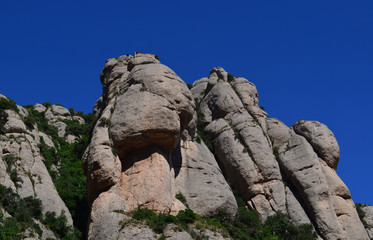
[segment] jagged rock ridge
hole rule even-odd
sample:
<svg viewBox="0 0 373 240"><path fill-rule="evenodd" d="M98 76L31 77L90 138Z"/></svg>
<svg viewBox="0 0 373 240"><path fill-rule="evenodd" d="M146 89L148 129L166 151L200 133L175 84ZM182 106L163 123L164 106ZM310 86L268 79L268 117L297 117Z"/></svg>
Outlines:
<svg viewBox="0 0 373 240"><path fill-rule="evenodd" d="M213 68L208 78L197 80L189 92L185 83L170 69L158 61L153 54L137 54L133 57L129 55L107 60L101 75L103 94L95 105L94 112L99 118L94 130L91 142L83 159L83 166L88 180L88 197L92 206L89 229L89 239L125 239L126 231L116 224L124 218L117 210L131 211L139 207L151 208L157 212L175 214L186 207L174 196L179 192L185 196L190 208L201 215L211 215L220 208L234 214L237 207L227 180L237 189L250 209L258 211L263 221L277 212L287 213L296 225L311 223L321 239L368 239L368 235L358 216L349 191L336 173L339 156L339 147L332 132L324 125L315 121L299 121L289 128L277 119L269 118L267 113L258 106L258 95L255 85L243 78L234 77L222 68ZM200 138L200 133L213 147L214 156Z"/></svg>

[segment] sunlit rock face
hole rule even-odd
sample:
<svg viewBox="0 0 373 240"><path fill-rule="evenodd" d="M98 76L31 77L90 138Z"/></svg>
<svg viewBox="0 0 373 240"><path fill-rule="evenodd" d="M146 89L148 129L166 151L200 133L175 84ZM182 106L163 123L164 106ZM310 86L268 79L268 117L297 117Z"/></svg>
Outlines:
<svg viewBox="0 0 373 240"><path fill-rule="evenodd" d="M54 137L58 136L62 141L64 140L69 143L75 143L79 138L79 136L66 131L66 124L62 121L67 120L73 121L74 118L80 125L85 123L83 118L76 116L72 116L68 109L58 105L48 105L44 106L40 104L33 106L29 104L27 108L19 106L5 96L0 94L0 100L7 102L13 102L13 106L2 102L0 109L0 185L6 188L10 188L14 195L18 194L20 199L25 198L32 198L40 200L41 213L45 216L48 211L58 217L64 214L68 226L73 226L73 220L68 208L57 191L51 172L58 176L60 173L61 162L48 162L42 150L48 148L50 152L56 153L60 146ZM39 234L35 233L32 225L25 226L23 238L28 239L38 239L57 238L50 227L36 219L32 219L43 232ZM17 219L14 213L7 213L5 204L0 207L2 217L5 223L5 218L12 217L17 222L20 218ZM52 135L52 130L43 132L45 129L39 128L41 118L45 120L44 125L55 126L56 136ZM10 203L16 205L19 203L16 197L11 199L4 199L1 201L8 201L8 208ZM39 119L34 119L31 114L31 110L40 114Z"/></svg>
<svg viewBox="0 0 373 240"><path fill-rule="evenodd" d="M159 213L166 213L177 214L179 210L183 210L187 207L175 197L177 193L182 193L193 211L203 215L212 215L220 208L235 215L237 207L232 191L228 185L215 159L203 142L194 142L196 127L196 117L195 104L192 94L185 83L169 68L161 63L152 54L135 54L135 56L125 56L108 60L101 74L104 92L95 105L95 114L99 117L93 132L91 143L87 149L83 159L83 166L87 175L89 200L92 205L89 232L89 239L111 239L103 228L108 225L117 226L120 213L112 213L112 209L104 207L112 201L123 210L129 211L142 207L151 209ZM106 217L113 214L119 214L109 219Z"/></svg>
<svg viewBox="0 0 373 240"><path fill-rule="evenodd" d="M254 84L241 77L235 77L220 67L211 69L209 76L196 81L191 89L169 68L161 63L155 55L137 53L108 60L101 74L103 93L94 107L94 112L98 117L91 142L84 155L83 164L87 177L89 201L92 207L88 239L124 239L130 235L135 239L151 236L151 230L146 228L142 231L136 226L119 229L117 222L127 217L116 210L130 211L142 207L152 209L157 212L175 214L187 207L174 196L179 192L184 195L190 208L201 215L214 215L219 208L235 215L237 206L228 182L236 189L243 198L248 208L258 212L262 221L278 212L286 213L296 225L311 223L321 239L368 239L368 235L358 216L349 191L335 171L339 160L339 147L333 133L324 125L316 121L300 121L289 127L274 118L268 118L268 114L259 106L258 92ZM188 238L188 234L183 232L178 235ZM164 236L175 233L165 231Z"/></svg>

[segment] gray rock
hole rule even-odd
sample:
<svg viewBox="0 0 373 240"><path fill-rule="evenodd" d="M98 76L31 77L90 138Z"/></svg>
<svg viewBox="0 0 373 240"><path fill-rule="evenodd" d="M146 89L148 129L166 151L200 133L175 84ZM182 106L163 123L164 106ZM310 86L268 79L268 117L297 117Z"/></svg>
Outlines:
<svg viewBox="0 0 373 240"><path fill-rule="evenodd" d="M128 152L149 146L156 145L169 152L176 146L180 131L180 120L175 108L170 103L167 99L161 96L144 91L140 92L130 89L124 94L119 96L111 120L110 130L112 135L114 145L118 150L120 155L124 155L124 152Z"/></svg>
<svg viewBox="0 0 373 240"><path fill-rule="evenodd" d="M7 121L4 126L5 132L8 133L27 133L27 131L26 127L21 118L17 113L12 110L5 110L5 111L8 115Z"/></svg>
<svg viewBox="0 0 373 240"><path fill-rule="evenodd" d="M339 160L339 154L340 152L339 147L334 135L328 128L328 127L321 123L316 121L304 121L302 120L295 123L292 127L296 133L306 138L312 146L317 154L331 167L336 170Z"/></svg>
<svg viewBox="0 0 373 240"><path fill-rule="evenodd" d="M117 238L121 235L119 233L121 228L120 222L128 217L122 213L126 211L126 207L123 199L114 193L110 192L103 192L94 202L91 208L89 229L88 230L88 240L101 240L105 239L109 240L126 239L132 239L130 238Z"/></svg>
<svg viewBox="0 0 373 240"><path fill-rule="evenodd" d="M232 115L232 119L236 119L231 125L225 120L221 119L213 121L205 128L205 132L210 136L215 139L213 142L216 155L223 166L224 171L227 178L239 191L245 200L250 202L252 208L258 211L263 220L275 213L275 210L285 210L285 197L283 184L281 182L279 167L265 138L261 129L256 124L252 123L252 119L246 112L246 117L243 115ZM251 141L250 134L258 135L257 138L262 140ZM246 119L250 121L247 122L241 122ZM240 129L244 135L241 137ZM251 152L251 148L256 149Z"/></svg>
<svg viewBox="0 0 373 240"><path fill-rule="evenodd" d="M288 187L286 187L285 194L286 194L287 212L292 221L297 225L306 224L312 224L311 221L307 215L307 214L297 198L296 198L294 194L296 194Z"/></svg>
<svg viewBox="0 0 373 240"><path fill-rule="evenodd" d="M67 124L63 122L59 121L49 121L48 123L51 125L56 127L58 132L58 136L62 138L64 138L65 137Z"/></svg>
<svg viewBox="0 0 373 240"><path fill-rule="evenodd" d="M72 116L73 120L77 121L81 124L85 124L85 121L82 117L78 116L73 116L73 118Z"/></svg>
<svg viewBox="0 0 373 240"><path fill-rule="evenodd" d="M119 237L115 238L117 240L155 240L159 239L159 234L156 234L147 226L139 224L130 224L126 226L120 231ZM107 239L115 239L113 238L104 238Z"/></svg>
<svg viewBox="0 0 373 240"><path fill-rule="evenodd" d="M241 100L245 107L257 106L259 102L257 89L256 89L255 85L244 78L239 77L234 79L231 83L232 86L235 91L240 97Z"/></svg>
<svg viewBox="0 0 373 240"><path fill-rule="evenodd" d="M35 104L34 106L34 110L38 111L38 112L42 113L46 111L46 107L41 104Z"/></svg>
<svg viewBox="0 0 373 240"><path fill-rule="evenodd" d="M19 114L21 117L23 119L29 115L28 109L27 111L24 107L17 105L18 111L19 109Z"/></svg>
<svg viewBox="0 0 373 240"><path fill-rule="evenodd" d="M237 205L234 196L213 156L203 142L199 143L191 141L182 141L179 148L176 148L173 153L173 165L175 170L176 184L178 191L182 193L186 198L188 204L191 209L201 215L214 215L219 208L233 215L237 212Z"/></svg>
<svg viewBox="0 0 373 240"><path fill-rule="evenodd" d="M36 138L31 136L32 135L21 133L14 133L4 137L0 143L2 151L12 155L18 159L14 166L14 168L23 182L18 182L17 184L8 182L10 179L4 174L3 180L0 180L0 184L10 187L20 195L21 197L34 196L41 200L43 207L43 213L49 212L56 212L58 217L61 213L65 214L69 225L72 225L72 218L66 206L58 194L52 180L44 163L44 160L40 153L37 140L41 137L35 129ZM0 163L0 173L3 171L4 163Z"/></svg>
<svg viewBox="0 0 373 240"><path fill-rule="evenodd" d="M95 117L99 116L100 113L103 106L103 98L101 95L100 97L96 102L93 109L93 114L97 116Z"/></svg>
<svg viewBox="0 0 373 240"><path fill-rule="evenodd" d="M110 147L110 143L108 129L107 127L96 125L93 132L91 142L86 151L82 159L83 163L83 168L84 172L87 177L88 191L88 201L91 202L104 190L118 182L121 174L121 164L119 158L113 154L112 148Z"/></svg>
<svg viewBox="0 0 373 240"><path fill-rule="evenodd" d="M291 137L291 131L284 123L279 120L274 118L269 118L271 119L266 119L267 128L267 132L268 136L270 136L271 141L273 141L273 146L278 148L289 141Z"/></svg>
<svg viewBox="0 0 373 240"><path fill-rule="evenodd" d="M147 56L148 57L144 57L140 56L142 57L136 57L131 59L128 64L128 71L131 71L134 67L138 65L154 64L161 63L158 60L153 57Z"/></svg>
<svg viewBox="0 0 373 240"><path fill-rule="evenodd" d="M373 238L373 206L366 205L368 206L363 206L362 209L365 214L365 215L364 219L369 227L366 229L368 233L370 238Z"/></svg>
<svg viewBox="0 0 373 240"><path fill-rule="evenodd" d="M321 236L327 239L343 239L347 237L345 232L337 217L333 207L333 202L330 196L328 182L322 171L322 167L315 152L305 138L295 134L293 134L286 147L284 144L280 149L280 163L286 173L286 174L301 195L303 200L306 204L313 221L315 222L320 232Z"/></svg>
<svg viewBox="0 0 373 240"><path fill-rule="evenodd" d="M58 116L65 117L70 117L71 115L68 109L67 109L62 106L56 105L52 105L51 109L54 116L60 117Z"/></svg>
<svg viewBox="0 0 373 240"><path fill-rule="evenodd" d="M209 78L216 78L224 80L225 82L228 81L228 73L221 67L217 67L213 68L210 72Z"/></svg>
<svg viewBox="0 0 373 240"><path fill-rule="evenodd" d="M237 111L243 107L242 102L234 91L231 87L229 83L225 82L218 82L207 94L203 99L200 105L200 110L204 115L204 119L206 122L210 122L216 119L225 117L228 113Z"/></svg>
<svg viewBox="0 0 373 240"><path fill-rule="evenodd" d="M150 64L146 65L139 65L135 66L128 77L128 82L135 84L142 84L142 91L147 91L165 98L169 101L176 110L180 118L181 126L183 128L185 128L193 116L194 110L194 103L192 95L187 86L171 69L164 65L160 64Z"/></svg>
<svg viewBox="0 0 373 240"><path fill-rule="evenodd" d="M173 224L168 224L170 225L167 225L163 232L163 234L167 240L191 240L193 239L190 234L184 231L177 231L177 226Z"/></svg>
<svg viewBox="0 0 373 240"><path fill-rule="evenodd" d="M191 92L194 98L200 99L203 98L204 95L207 87L208 82L208 78L203 78L198 80L193 83L193 88L192 86Z"/></svg>

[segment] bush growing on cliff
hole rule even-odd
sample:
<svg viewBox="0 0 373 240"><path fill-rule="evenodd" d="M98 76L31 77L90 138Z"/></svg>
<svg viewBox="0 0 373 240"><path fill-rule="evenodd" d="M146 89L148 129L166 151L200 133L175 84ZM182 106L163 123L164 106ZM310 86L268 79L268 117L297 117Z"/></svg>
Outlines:
<svg viewBox="0 0 373 240"><path fill-rule="evenodd" d="M134 211L127 213L120 211L116 212L123 213L132 217L132 219L123 220L120 224L124 227L130 223L140 223L148 225L155 233L162 233L166 226L171 223L175 224L180 229L182 229L190 233L193 239L203 239L204 236L199 235L192 229L196 228L200 230L205 229L209 229L213 231L219 231L223 236L231 238L235 240L263 239L272 240L277 240L281 239L288 240L292 239L299 240L307 240L316 239L316 234L314 233L312 225L308 224L297 226L292 223L287 215L279 212L272 216L268 217L264 224L260 220L258 212L248 210L242 198L235 194L238 207L237 215L233 216L222 209L218 209L215 215L202 217L195 213L190 209L179 211L176 217L170 215L162 214L157 215L154 211L140 208Z"/></svg>
<svg viewBox="0 0 373 240"><path fill-rule="evenodd" d="M4 125L6 124L8 117L8 115L5 110L12 110L18 113L19 111L17 106L15 102L12 100L5 98L0 98L0 134L4 134Z"/></svg>
<svg viewBox="0 0 373 240"><path fill-rule="evenodd" d="M42 220L42 205L40 200L35 198L31 196L24 198L22 198L10 188L0 185L0 206L8 213L14 217L4 218L3 214L0 210L0 239L23 239L26 229L30 229L36 232L41 237L42 232L39 226L32 219Z"/></svg>
<svg viewBox="0 0 373 240"><path fill-rule="evenodd" d="M355 204L355 205L360 221L363 223L364 227L364 228L369 229L373 227L369 225L365 220L365 218L364 220L366 214L365 213L362 208L367 205L359 203L357 203Z"/></svg>
<svg viewBox="0 0 373 240"><path fill-rule="evenodd" d="M38 130L43 132L50 136L56 148L48 146L42 137L40 139L39 149L45 160L46 166L52 178L54 184L61 198L65 203L69 210L73 218L75 226L83 233L86 231L86 225L89 212L86 197L86 182L81 165L81 158L90 141L90 136L97 117L91 113L86 115L82 112L77 112L73 109L69 109L71 114L82 117L85 121L84 125L75 120L60 120L67 124L66 133L74 135L78 137L77 141L71 144L58 136L57 128L49 124L43 113L40 113L34 109L32 105L25 106L33 120L37 124ZM44 106L51 107L51 103L45 103Z"/></svg>
<svg viewBox="0 0 373 240"><path fill-rule="evenodd" d="M232 74L228 73L228 82L232 82L234 80L234 76Z"/></svg>

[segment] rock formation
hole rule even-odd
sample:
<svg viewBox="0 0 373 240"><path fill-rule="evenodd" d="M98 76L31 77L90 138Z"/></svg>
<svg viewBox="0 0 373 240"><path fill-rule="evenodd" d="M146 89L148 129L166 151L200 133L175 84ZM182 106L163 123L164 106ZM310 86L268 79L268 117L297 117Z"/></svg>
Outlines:
<svg viewBox="0 0 373 240"><path fill-rule="evenodd" d="M112 211L117 210L130 211L142 207L152 209L159 213L170 213L174 214L187 207L175 197L177 193L182 193L186 198L189 205L195 212L205 215L212 214L218 209L223 209L231 213L235 212L237 207L232 192L212 155L204 144L193 141L196 121L193 97L186 84L170 69L166 66L161 64L153 55L139 55L134 58L126 56L108 60L101 74L101 80L104 86L104 92L95 107L96 113L99 117L93 132L92 139L83 159L83 166L88 180L88 197L92 205L89 233L90 239L101 239L109 237L110 233L103 229L101 222L105 221L112 215L122 215ZM109 202L115 203L115 207L105 207ZM118 221L110 224L118 225Z"/></svg>
<svg viewBox="0 0 373 240"><path fill-rule="evenodd" d="M250 209L258 211L263 221L277 212L287 213L295 224L311 223L322 239L368 239L367 233L357 214L350 193L336 173L339 156L339 147L332 132L324 125L315 121L299 121L289 128L277 119L269 118L266 112L260 108L256 87L246 79L230 75L222 68L212 68L209 77L196 81L190 91L182 80L170 69L162 64L152 54L138 54L133 57L128 55L108 60L102 72L103 94L96 104L95 113L99 118L94 130L91 143L84 156L83 164L88 181L88 193L92 208L89 232L90 239L107 239L112 231L120 232L117 222L122 218L115 210L131 211L139 207L149 208L161 213L174 213L186 207L174 197L179 192L185 196L190 208L201 215L212 215L219 207L234 214L237 207L227 180L238 190ZM212 154L201 138L201 136L212 145ZM113 224L105 219L115 219Z"/></svg>
<svg viewBox="0 0 373 240"><path fill-rule="evenodd" d="M38 123L33 121L27 109L14 104L11 109L1 109L2 113L6 113L4 118L5 122L1 135L0 148L0 184L5 187L10 188L13 192L18 194L22 199L31 196L41 200L43 213L51 212L59 216L62 214L66 216L67 224L72 226L73 222L70 212L61 198L58 193L50 175L46 160L41 151L41 145L54 150L58 147L57 143L53 137L38 129ZM46 107L37 103L34 107L30 106L32 110L41 114L41 116L45 116L48 125L57 127L58 135L68 141L73 141L80 136L69 135L65 133L66 124L60 121L64 119L73 120L73 118L68 110L61 106L53 105ZM41 239L45 239L49 237L56 238L53 232L38 221L39 226L43 229ZM2 108L7 102L13 102L1 94ZM58 163L50 166L58 175L59 168ZM83 119L77 117L81 123L85 123Z"/></svg>
<svg viewBox="0 0 373 240"><path fill-rule="evenodd" d="M233 76L220 67L211 69L209 76L196 81L190 89L176 73L161 63L155 55L137 53L107 60L100 77L103 88L102 96L96 102L93 111L97 118L92 129L88 145L87 118L59 105L43 104L21 107L0 94L0 190L7 187L22 198L31 196L41 200L43 216L51 212L66 216L67 225L71 226L84 211L70 202L78 197L66 199L66 185L62 189L55 180L61 177L70 178L61 169L67 150L82 155L82 165L87 183L87 201L90 208L89 219L78 220L88 223L87 238L91 240L122 239L213 239L220 240L232 238L224 232L191 224L188 231L172 223L157 231L143 221L132 221L130 212L141 209L151 209L163 216L175 215L190 209L202 216L216 216L222 213L232 217L246 207L258 213L262 223L281 212L297 226L308 224L315 230L319 239L369 239L373 237L373 207L366 205L355 205L348 189L336 173L339 160L339 146L333 134L328 127L317 121L299 121L288 127L278 119L272 118L259 106L258 92L254 84L243 78ZM31 225L26 229L23 238L31 239L64 238L43 218L33 218L32 222L38 224L41 230L36 236ZM0 229L4 224L5 219L13 217L0 203ZM243 204L236 200L232 188L243 200ZM86 132L82 134L83 125Z"/></svg>

